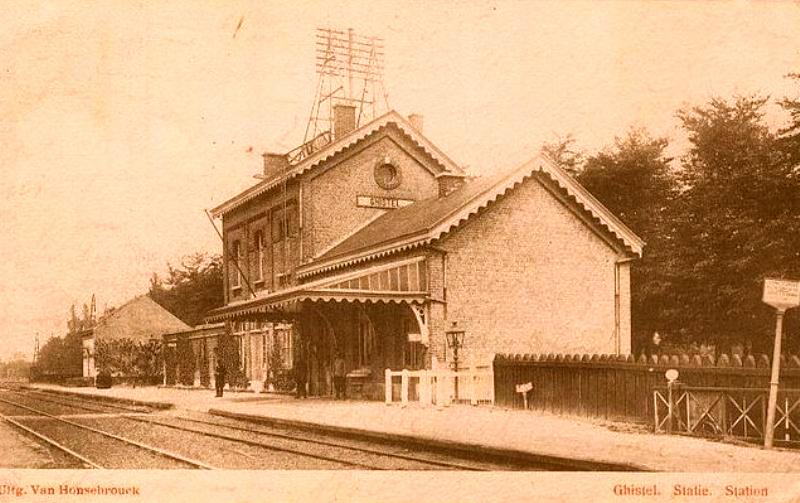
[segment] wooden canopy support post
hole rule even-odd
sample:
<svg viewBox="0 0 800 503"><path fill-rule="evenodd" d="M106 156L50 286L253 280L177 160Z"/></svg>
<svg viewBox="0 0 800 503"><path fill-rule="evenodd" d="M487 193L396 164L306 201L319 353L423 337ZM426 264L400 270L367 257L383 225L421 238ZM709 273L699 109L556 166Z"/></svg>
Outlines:
<svg viewBox="0 0 800 503"><path fill-rule="evenodd" d="M414 315L420 329L421 341L426 347L429 343L429 330L427 321L428 319L425 306L423 305L409 304L410 309Z"/></svg>

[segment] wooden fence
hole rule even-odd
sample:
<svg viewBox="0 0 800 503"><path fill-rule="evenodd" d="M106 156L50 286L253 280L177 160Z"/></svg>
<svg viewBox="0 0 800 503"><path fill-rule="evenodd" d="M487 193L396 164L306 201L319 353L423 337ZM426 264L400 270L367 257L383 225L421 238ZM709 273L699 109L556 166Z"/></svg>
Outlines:
<svg viewBox="0 0 800 503"><path fill-rule="evenodd" d="M653 404L653 390L666 385L665 370L673 368L679 371L679 382L687 386L767 389L770 376L770 361L766 355L749 356L743 359L738 356L720 355L717 359L709 355L664 355L635 359L631 356L599 355L512 355L498 354L493 361L496 405L518 408L523 408L523 395L515 391L517 386L532 382L532 389L527 396L529 409L619 421L652 423L654 415ZM800 388L800 358L796 355L782 357L781 388Z"/></svg>

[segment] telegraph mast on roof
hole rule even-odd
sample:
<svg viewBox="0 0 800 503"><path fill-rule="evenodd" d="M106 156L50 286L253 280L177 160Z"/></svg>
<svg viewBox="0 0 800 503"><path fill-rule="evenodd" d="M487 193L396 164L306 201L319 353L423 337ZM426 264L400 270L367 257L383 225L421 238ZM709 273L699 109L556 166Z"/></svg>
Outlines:
<svg viewBox="0 0 800 503"><path fill-rule="evenodd" d="M355 108L355 127L359 127L389 110L388 97L383 85L384 55L384 42L382 38L356 35L351 28L345 32L326 28L316 28L316 72L318 76L317 87L302 145L287 154L290 164L296 163L332 141L333 110L336 105L348 105Z"/></svg>

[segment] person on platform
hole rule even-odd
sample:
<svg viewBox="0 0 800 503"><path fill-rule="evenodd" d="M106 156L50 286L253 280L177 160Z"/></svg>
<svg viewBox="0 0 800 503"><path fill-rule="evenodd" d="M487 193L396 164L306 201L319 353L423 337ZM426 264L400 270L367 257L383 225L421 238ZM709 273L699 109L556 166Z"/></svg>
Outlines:
<svg viewBox="0 0 800 503"><path fill-rule="evenodd" d="M223 360L220 353L219 348L214 347L214 359L215 363L214 370L216 397L222 397L225 383L226 372L226 368Z"/></svg>
<svg viewBox="0 0 800 503"><path fill-rule="evenodd" d="M345 361L342 356L341 351L337 351L335 360L334 361L334 381L335 399L346 399L345 387L346 381L346 372Z"/></svg>
<svg viewBox="0 0 800 503"><path fill-rule="evenodd" d="M305 360L300 354L294 363L294 374L296 386L296 398L307 398L307 391L306 387L307 381L307 366Z"/></svg>
<svg viewBox="0 0 800 503"><path fill-rule="evenodd" d="M652 337L647 346L646 351L646 355L649 359L656 355L656 357L660 354L661 350L661 342L662 340L660 335L656 330Z"/></svg>

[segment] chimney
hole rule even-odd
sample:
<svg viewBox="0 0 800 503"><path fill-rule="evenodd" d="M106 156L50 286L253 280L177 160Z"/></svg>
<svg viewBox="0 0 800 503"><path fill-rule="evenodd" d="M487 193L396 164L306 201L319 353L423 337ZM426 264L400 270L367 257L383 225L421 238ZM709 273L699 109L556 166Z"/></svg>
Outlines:
<svg viewBox="0 0 800 503"><path fill-rule="evenodd" d="M443 173L437 176L437 180L439 189L439 197L445 197L462 186L464 182L464 176L452 175L447 173Z"/></svg>
<svg viewBox="0 0 800 503"><path fill-rule="evenodd" d="M354 106L339 104L333 107L333 135L334 139L338 139L354 130L356 126L356 121L355 114L356 110Z"/></svg>
<svg viewBox="0 0 800 503"><path fill-rule="evenodd" d="M281 154L268 152L263 154L264 164L263 171L264 179L271 178L284 171L289 167L289 163L286 154Z"/></svg>
<svg viewBox="0 0 800 503"><path fill-rule="evenodd" d="M423 133L423 115L415 113L410 115L409 114L408 119L411 124L418 132Z"/></svg>

